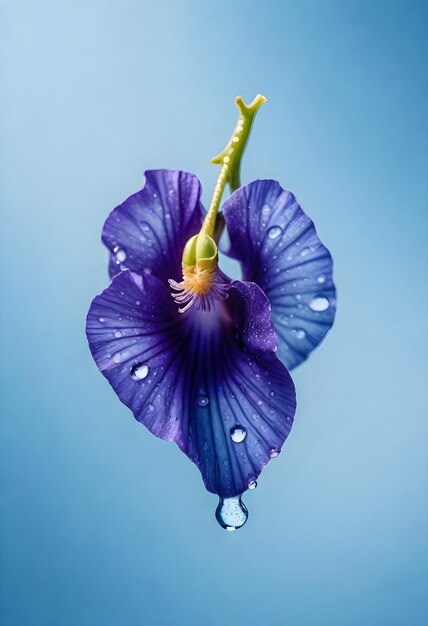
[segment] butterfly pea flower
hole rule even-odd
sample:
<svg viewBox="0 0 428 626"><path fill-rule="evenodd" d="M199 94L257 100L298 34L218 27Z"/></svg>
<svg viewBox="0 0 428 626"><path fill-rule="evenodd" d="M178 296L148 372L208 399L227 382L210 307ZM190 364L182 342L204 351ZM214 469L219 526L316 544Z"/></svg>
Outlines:
<svg viewBox="0 0 428 626"><path fill-rule="evenodd" d="M240 495L257 485L256 480L265 465L278 455L290 432L296 408L295 388L287 368L301 362L325 335L334 317L334 288L331 275L331 257L319 240L313 226L291 195L273 181L258 181L239 187L239 165L256 111L266 99L258 95L250 106L237 98L239 113L238 123L227 147L214 161L222 165L210 207L205 214L200 201L201 184L194 174L175 170L147 170L145 187L113 210L104 224L102 238L110 253L109 269L112 280L109 286L93 300L87 318L87 339L96 364L127 408L157 437L174 442L198 466L207 489L221 497L215 517L229 531L244 525L248 514ZM219 267L218 240L225 223L231 244L228 253L242 262L244 280L231 280ZM236 190L223 206L224 221L217 216L225 184Z"/></svg>

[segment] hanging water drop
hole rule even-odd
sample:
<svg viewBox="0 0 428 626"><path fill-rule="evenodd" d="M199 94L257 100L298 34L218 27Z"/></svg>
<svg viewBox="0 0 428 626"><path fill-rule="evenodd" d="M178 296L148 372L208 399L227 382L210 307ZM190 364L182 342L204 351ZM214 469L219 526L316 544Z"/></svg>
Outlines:
<svg viewBox="0 0 428 626"><path fill-rule="evenodd" d="M279 455L280 451L276 449L271 449L269 452L269 456L271 459L277 457Z"/></svg>
<svg viewBox="0 0 428 626"><path fill-rule="evenodd" d="M282 233L282 230L280 226L273 226L269 228L267 232L267 235L269 239L274 240L278 238Z"/></svg>
<svg viewBox="0 0 428 626"><path fill-rule="evenodd" d="M215 514L218 523L227 531L233 531L243 526L246 522L248 518L248 510L241 500L241 496L238 496L230 498L220 498Z"/></svg>
<svg viewBox="0 0 428 626"><path fill-rule="evenodd" d="M240 426L238 426L231 429L230 434L232 441L236 443L240 443L244 441L245 438L247 433L245 428Z"/></svg>
<svg viewBox="0 0 428 626"><path fill-rule="evenodd" d="M255 479L251 479L248 483L248 489L252 490L256 489L257 485L257 481Z"/></svg>
<svg viewBox="0 0 428 626"><path fill-rule="evenodd" d="M132 367L131 372L131 378L136 381L138 381L142 380L146 378L149 372L149 365L146 363L137 363Z"/></svg>
<svg viewBox="0 0 428 626"><path fill-rule="evenodd" d="M322 312L328 309L330 304L328 299L324 296L316 296L310 301L309 306L313 311L318 312Z"/></svg>

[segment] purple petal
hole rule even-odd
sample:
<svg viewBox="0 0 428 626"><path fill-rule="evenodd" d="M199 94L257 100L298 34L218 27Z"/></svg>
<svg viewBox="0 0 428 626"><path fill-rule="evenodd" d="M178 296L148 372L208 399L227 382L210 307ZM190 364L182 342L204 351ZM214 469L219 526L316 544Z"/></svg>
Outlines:
<svg viewBox="0 0 428 626"><path fill-rule="evenodd" d="M104 225L102 240L111 252L109 271L112 276L127 268L140 273L152 273L165 282L168 278L180 279L181 257L185 244L190 237L199 231L202 220L202 213L200 201L201 185L197 177L189 173L175 170L152 170L145 173L146 183L143 189L130 197L111 212Z"/></svg>
<svg viewBox="0 0 428 626"><path fill-rule="evenodd" d="M263 292L253 283L232 282L230 286L228 299L218 303L210 313L191 309L183 315L179 314L167 288L156 277L124 271L114 278L110 286L93 301L87 319L87 336L95 361L122 401L147 428L158 437L176 442L179 446L200 469L207 489L226 498L245 492L250 481L255 480L265 464L279 452L290 431L295 410L294 386L286 369L275 355L276 337L269 313L269 304Z"/></svg>
<svg viewBox="0 0 428 626"><path fill-rule="evenodd" d="M336 292L332 275L333 265L330 253L320 240L313 223L303 211L292 194L281 187L278 182L271 180L257 180L237 190L222 206L231 243L230 255L241 261L245 280L255 281L264 291L272 304L272 316L279 339L278 356L290 370L303 361L321 342L333 323L336 309Z"/></svg>

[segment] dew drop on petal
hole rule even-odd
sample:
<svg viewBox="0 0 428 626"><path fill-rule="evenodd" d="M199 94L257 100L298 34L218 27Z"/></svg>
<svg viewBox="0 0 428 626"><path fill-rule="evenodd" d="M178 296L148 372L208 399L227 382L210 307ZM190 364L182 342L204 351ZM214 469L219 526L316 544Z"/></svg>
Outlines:
<svg viewBox="0 0 428 626"><path fill-rule="evenodd" d="M146 378L149 372L149 365L146 363L137 363L132 367L131 372L131 378L136 381L142 380Z"/></svg>
<svg viewBox="0 0 428 626"><path fill-rule="evenodd" d="M296 329L295 332L295 336L299 339L303 339L306 337L306 333L305 330L301 329Z"/></svg>
<svg viewBox="0 0 428 626"><path fill-rule="evenodd" d="M274 240L278 238L282 233L282 231L281 227L277 226L273 226L269 228L267 232L267 235L269 239Z"/></svg>
<svg viewBox="0 0 428 626"><path fill-rule="evenodd" d="M325 282L326 278L324 275L319 275L316 280L319 284L323 284Z"/></svg>
<svg viewBox="0 0 428 626"><path fill-rule="evenodd" d="M99 318L99 322L103 323L105 320L105 318L101 317Z"/></svg>
<svg viewBox="0 0 428 626"><path fill-rule="evenodd" d="M280 451L276 449L271 449L269 452L269 456L271 459L277 457L279 455Z"/></svg>
<svg viewBox="0 0 428 626"><path fill-rule="evenodd" d="M127 256L126 251L116 246L113 251L115 255L116 263L118 264L122 263L126 260Z"/></svg>
<svg viewBox="0 0 428 626"><path fill-rule="evenodd" d="M238 426L231 429L230 434L232 441L236 443L241 443L245 438L247 434L246 430L244 427Z"/></svg>
<svg viewBox="0 0 428 626"><path fill-rule="evenodd" d="M120 338L122 335L123 334L119 331L115 331L114 335L116 339L117 338Z"/></svg>
<svg viewBox="0 0 428 626"><path fill-rule="evenodd" d="M320 312L324 311L328 309L330 304L328 299L324 296L316 296L310 301L309 305L310 309L316 312Z"/></svg>
<svg viewBox="0 0 428 626"><path fill-rule="evenodd" d="M267 215L270 213L271 209L271 208L268 204L264 204L262 208L262 214L266 216Z"/></svg>
<svg viewBox="0 0 428 626"><path fill-rule="evenodd" d="M203 395L201 395L197 397L197 404L202 407L203 407L207 406L209 402L209 398Z"/></svg>
<svg viewBox="0 0 428 626"><path fill-rule="evenodd" d="M256 489L257 485L257 481L253 479L251 479L248 483L248 489L252 490Z"/></svg>
<svg viewBox="0 0 428 626"><path fill-rule="evenodd" d="M215 514L218 523L227 531L233 531L243 526L246 522L248 518L248 510L241 500L241 496L238 496L230 498L220 498Z"/></svg>

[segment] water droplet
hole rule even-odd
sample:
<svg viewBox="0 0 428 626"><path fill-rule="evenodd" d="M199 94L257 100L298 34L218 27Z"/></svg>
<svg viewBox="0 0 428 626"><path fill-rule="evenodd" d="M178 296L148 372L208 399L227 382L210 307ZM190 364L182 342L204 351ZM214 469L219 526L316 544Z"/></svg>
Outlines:
<svg viewBox="0 0 428 626"><path fill-rule="evenodd" d="M277 226L273 226L268 229L267 234L268 238L272 240L276 239L282 234L282 230L281 227Z"/></svg>
<svg viewBox="0 0 428 626"><path fill-rule="evenodd" d="M280 451L276 449L271 449L269 452L269 456L271 459L277 457L279 455Z"/></svg>
<svg viewBox="0 0 428 626"><path fill-rule="evenodd" d="M207 406L209 402L209 398L203 395L199 395L197 399L197 404L202 407L203 407Z"/></svg>
<svg viewBox="0 0 428 626"><path fill-rule="evenodd" d="M300 252L300 256L304 257L308 255L311 251L311 249L309 248L305 248Z"/></svg>
<svg viewBox="0 0 428 626"><path fill-rule="evenodd" d="M175 190L174 189L170 189L169 191L169 195L172 196L175 194Z"/></svg>
<svg viewBox="0 0 428 626"><path fill-rule="evenodd" d="M132 367L131 372L131 378L136 381L142 380L146 378L149 372L149 365L146 363L137 363Z"/></svg>
<svg viewBox="0 0 428 626"><path fill-rule="evenodd" d="M123 334L119 331L115 331L114 335L116 339L117 338L120 338L122 335Z"/></svg>
<svg viewBox="0 0 428 626"><path fill-rule="evenodd" d="M317 296L311 300L309 304L309 306L312 310L316 312L320 312L324 311L328 309L330 304L328 299L326 297L322 296Z"/></svg>
<svg viewBox="0 0 428 626"><path fill-rule="evenodd" d="M257 485L257 481L253 479L251 479L248 483L248 489L252 490L256 489Z"/></svg>
<svg viewBox="0 0 428 626"><path fill-rule="evenodd" d="M126 259L127 255L125 250L120 248L116 246L113 251L115 254L116 263L118 264L123 263Z"/></svg>
<svg viewBox="0 0 428 626"><path fill-rule="evenodd" d="M262 214L264 215L268 215L270 213L271 209L271 208L268 204L264 204L262 208Z"/></svg>
<svg viewBox="0 0 428 626"><path fill-rule="evenodd" d="M230 432L231 439L236 443L241 443L245 438L247 434L246 430L244 427L238 426L231 429Z"/></svg>
<svg viewBox="0 0 428 626"><path fill-rule="evenodd" d="M220 498L215 514L218 523L225 529L229 531L233 531L243 526L246 522L248 518L248 510L241 500L241 496L237 496L230 498Z"/></svg>
<svg viewBox="0 0 428 626"><path fill-rule="evenodd" d="M99 322L103 323L105 320L105 318L101 317L99 318Z"/></svg>
<svg viewBox="0 0 428 626"><path fill-rule="evenodd" d="M296 337L299 339L304 339L306 337L306 333L305 330L301 329L296 329L295 332Z"/></svg>
<svg viewBox="0 0 428 626"><path fill-rule="evenodd" d="M150 229L150 227L148 223L146 222L142 222L141 225L143 231L148 232Z"/></svg>
<svg viewBox="0 0 428 626"><path fill-rule="evenodd" d="M321 275L317 277L317 281L319 284L323 284L325 282L326 278L324 275Z"/></svg>

